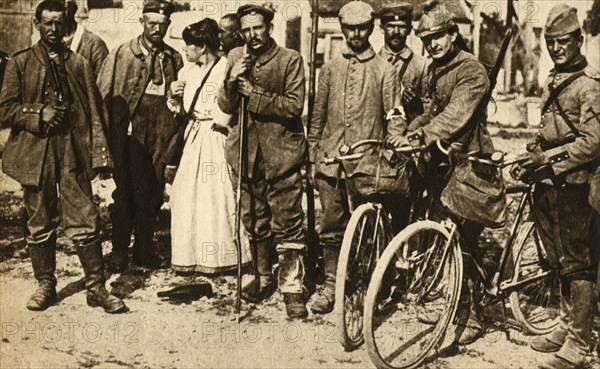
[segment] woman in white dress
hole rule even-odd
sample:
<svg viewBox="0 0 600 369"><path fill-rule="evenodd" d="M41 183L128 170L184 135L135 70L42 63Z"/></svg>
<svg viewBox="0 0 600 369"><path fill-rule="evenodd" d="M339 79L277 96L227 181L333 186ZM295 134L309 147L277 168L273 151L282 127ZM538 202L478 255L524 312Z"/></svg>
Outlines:
<svg viewBox="0 0 600 369"><path fill-rule="evenodd" d="M226 60L218 56L219 45L219 30L216 21L207 18L187 27L183 32L183 38L186 43L185 53L189 64L181 70L178 81L173 82L169 91L168 107L174 112L189 118L184 137L183 153L170 192L172 252L171 266L174 270L180 272L192 272L215 273L235 268L237 264L237 256L235 242L235 198L224 153L225 142L231 116L222 112L217 105L218 92L225 78ZM242 246L242 260L244 264L251 260L247 241L243 237Z"/></svg>

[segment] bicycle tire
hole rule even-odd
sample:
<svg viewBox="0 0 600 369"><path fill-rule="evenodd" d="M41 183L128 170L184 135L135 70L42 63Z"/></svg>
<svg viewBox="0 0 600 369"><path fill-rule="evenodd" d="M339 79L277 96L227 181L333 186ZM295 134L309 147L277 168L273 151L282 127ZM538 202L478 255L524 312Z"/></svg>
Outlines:
<svg viewBox="0 0 600 369"><path fill-rule="evenodd" d="M386 213L383 208L377 209L373 203L365 203L354 210L346 228L339 256L336 277L334 314L339 331L338 339L346 351L351 351L362 345L364 341L362 316L363 312L364 298L371 274L379 255L391 238L391 227ZM369 238L371 231L373 235Z"/></svg>
<svg viewBox="0 0 600 369"><path fill-rule="evenodd" d="M449 231L440 223L424 220L410 225L397 235L383 252L372 275L365 302L365 340L368 353L376 368L393 369L418 369L429 356L433 349L438 349L449 325L452 321L457 310L462 282L463 262L458 242L454 236L451 241ZM407 313L409 317L422 303L417 301L425 298L437 286L444 289L444 302L437 321L430 323L423 323L417 318L415 322L408 319L390 319L390 328L383 327L382 317L376 316L389 308L380 308L380 290L384 281L384 276L389 275L390 268L394 269L394 286L390 296L402 297L397 302L391 297L392 312ZM410 333L412 331L419 332L412 338L401 338L397 341L402 343L401 348L396 348L394 335L399 335L405 331ZM409 283L411 273L414 280L426 287L420 297L413 292L413 282ZM423 271L428 270L434 272L417 275L418 267L412 269L411 264L427 265ZM429 234L434 234L434 241L439 236L440 243L431 244L422 241ZM428 330L432 331L425 342L415 341ZM385 352L385 345L390 346L391 355ZM448 247L444 247L448 241L453 243ZM442 252L439 259L432 258ZM436 259L438 266L431 268L429 264L435 266ZM415 331L412 327L421 328ZM424 326L432 327L424 330ZM407 357L416 351L415 355ZM406 283L402 286L403 278ZM416 305L412 309L411 304Z"/></svg>
<svg viewBox="0 0 600 369"><path fill-rule="evenodd" d="M519 324L531 334L540 335L549 333L556 328L559 322L558 316L560 311L559 280L557 273L549 271L548 267L542 264L537 250L544 250L533 222L527 221L519 229L512 250L514 262L511 283L525 283L522 287L510 293L509 299L512 313ZM549 273L543 277L537 278L543 273ZM526 278L531 278L531 282L525 282Z"/></svg>

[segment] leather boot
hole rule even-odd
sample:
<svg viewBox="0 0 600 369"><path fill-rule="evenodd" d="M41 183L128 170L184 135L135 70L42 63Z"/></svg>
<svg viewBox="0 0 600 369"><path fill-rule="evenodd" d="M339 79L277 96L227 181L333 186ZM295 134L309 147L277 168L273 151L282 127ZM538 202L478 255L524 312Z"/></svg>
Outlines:
<svg viewBox="0 0 600 369"><path fill-rule="evenodd" d="M126 312L128 309L122 300L108 293L104 285L105 281L104 276L104 270L102 250L100 242L95 242L77 246L78 255L85 274L85 284L88 291L87 296L87 302L89 306L94 307L101 306L105 312L112 314Z"/></svg>
<svg viewBox="0 0 600 369"><path fill-rule="evenodd" d="M49 241L44 244L38 245L28 245L28 248L35 277L37 281L38 285L36 290L27 303L25 308L35 311L41 311L46 309L57 301L56 286L56 279L54 274L56 266L56 260L55 251L56 253L55 237L52 237Z"/></svg>
<svg viewBox="0 0 600 369"><path fill-rule="evenodd" d="M474 342L482 336L484 332L483 321L483 309L481 305L481 301L482 299L475 282L470 279L462 285L466 285L466 291L464 286L461 298L464 302L468 301L468 310L466 322L462 319L460 319L457 325L458 345L468 345ZM467 308L466 304L461 304L458 309L463 309ZM459 312L459 315L465 316Z"/></svg>
<svg viewBox="0 0 600 369"><path fill-rule="evenodd" d="M283 246L279 256L279 265L278 284L283 296L284 302L286 306L286 312L289 318L305 318L309 315L305 305L307 296L307 291L303 284L304 274L304 267L302 251L293 249L287 249Z"/></svg>
<svg viewBox="0 0 600 369"><path fill-rule="evenodd" d="M317 298L313 303L310 310L315 314L325 314L329 313L333 310L335 302L335 289L337 269L339 254L339 248L327 246L323 246L324 267L325 275L325 281L323 289L319 294Z"/></svg>
<svg viewBox="0 0 600 369"><path fill-rule="evenodd" d="M571 308L569 288L569 283L563 277L560 282L560 290L561 294L560 299L560 306L559 325L555 330L548 334L541 336L535 337L530 346L533 350L544 353L550 353L559 351L565 341L568 332L568 328L571 312Z"/></svg>
<svg viewBox="0 0 600 369"><path fill-rule="evenodd" d="M124 245L117 243L113 239L112 251L108 259L106 269L111 273L121 273L126 271L128 264L129 259L128 254L128 245Z"/></svg>
<svg viewBox="0 0 600 369"><path fill-rule="evenodd" d="M259 303L264 300L269 298L274 292L276 287L272 272L272 239L271 238L256 242L251 242L250 249L251 250L253 274L249 282L243 285L242 290L241 298L246 301L254 303Z"/></svg>
<svg viewBox="0 0 600 369"><path fill-rule="evenodd" d="M571 311L567 334L564 343L559 351L552 357L541 364L538 368L551 369L573 369L592 367L586 358L591 341L593 324L596 307L597 295L595 282L587 280L570 280L570 291Z"/></svg>

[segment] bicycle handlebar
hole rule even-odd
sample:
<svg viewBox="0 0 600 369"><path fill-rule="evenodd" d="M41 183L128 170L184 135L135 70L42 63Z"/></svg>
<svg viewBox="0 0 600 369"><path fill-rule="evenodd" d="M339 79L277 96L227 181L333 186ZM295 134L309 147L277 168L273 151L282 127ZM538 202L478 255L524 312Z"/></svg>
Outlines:
<svg viewBox="0 0 600 369"><path fill-rule="evenodd" d="M490 159L485 159L474 156L474 152L467 154L467 160L484 164L486 164L502 168L508 167L523 162L527 159L515 158L506 159L507 153L497 151L492 154ZM449 156L451 155L450 150L443 147L441 140L437 140L436 143L437 147L444 155Z"/></svg>
<svg viewBox="0 0 600 369"><path fill-rule="evenodd" d="M346 154L335 157L325 159L321 162L327 165L335 164L345 160L356 160L361 158L364 154L364 152L356 153L352 153L353 150L361 146L369 144L381 144L385 142L381 140L370 140L363 140L359 141L352 145L348 147L348 150L343 150L340 147L340 151L345 151L348 153ZM411 154L423 151L425 148L425 146L420 146L416 147L410 146L404 146L396 148L388 148L398 154L402 153L406 154L407 153Z"/></svg>

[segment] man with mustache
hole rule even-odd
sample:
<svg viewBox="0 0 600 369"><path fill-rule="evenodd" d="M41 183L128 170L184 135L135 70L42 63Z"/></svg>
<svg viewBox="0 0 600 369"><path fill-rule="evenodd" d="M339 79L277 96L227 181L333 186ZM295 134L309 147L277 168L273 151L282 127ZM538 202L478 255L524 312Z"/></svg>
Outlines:
<svg viewBox="0 0 600 369"><path fill-rule="evenodd" d="M424 4L424 12L416 31L433 60L427 69L425 97L431 101L426 112L416 118L410 123L408 136L413 145L424 144L431 148L428 152L432 159L428 162L425 171L429 177L425 179L431 183L428 194L439 198L442 191L453 191L444 187L448 185L447 172L455 165L436 150L435 143L439 140L457 149L458 155L488 155L494 152L493 144L486 126L486 115L474 117L474 113L487 90L490 82L485 68L473 54L463 50L464 44L452 15L440 1L429 1ZM471 344L483 334L481 305L479 300L477 274L473 266L465 263L465 280L463 286L456 339L459 344ZM485 226L476 219L461 219L461 236L470 249L477 249L478 239ZM440 303L435 301L430 304L425 303L423 313L418 317L422 322L433 323L437 321L440 312L430 307ZM389 140L397 145L403 145L407 140L403 137L394 137ZM467 205L480 209L480 213L485 211L485 205L474 202Z"/></svg>
<svg viewBox="0 0 600 369"><path fill-rule="evenodd" d="M545 27L546 46L554 65L546 81L541 100L543 104L541 124L537 139L528 145L527 150L520 158L526 160L512 169L511 173L518 178L529 182L540 181L535 186L533 214L537 229L547 252L549 265L560 274L561 309L559 326L551 334L536 338L530 346L537 351L556 354L539 364L539 368L556 369L569 369L589 367L586 358L590 346L597 298L596 285L600 244L600 219L598 209L594 209L588 201L592 173L597 170L600 157L600 72L588 64L581 51L584 40L575 8L560 3L550 10Z"/></svg>
<svg viewBox="0 0 600 369"><path fill-rule="evenodd" d="M423 56L414 53L406 43L409 36L412 30L413 6L409 3L401 3L397 5L386 5L382 7L380 18L380 26L384 34L384 41L386 42L378 54L384 58L393 65L396 69L403 88L401 101L409 123L417 116L423 113L423 107L420 98L424 90L423 86L425 73L426 73L427 61Z"/></svg>
<svg viewBox="0 0 600 369"><path fill-rule="evenodd" d="M319 192L322 209L320 224L320 241L322 245L326 280L323 289L311 307L312 313L325 314L331 312L334 306L336 273L339 253L345 229L350 217L345 179L339 178L340 168L336 165L322 165L325 158L339 156L339 148L345 144L350 145L363 139L384 139L388 134L401 135L405 130L405 121L393 119L387 126L383 117L399 103L400 85L394 67L383 58L375 53L369 41L374 28L374 10L369 4L359 1L352 1L341 8L338 17L346 42L343 46L341 55L336 56L322 67L320 75L311 128L308 134L312 181ZM365 200L353 195L353 202L356 207Z"/></svg>
<svg viewBox="0 0 600 369"><path fill-rule="evenodd" d="M306 142L301 118L305 93L305 80L302 56L297 52L277 45L272 37L274 12L270 8L251 4L241 6L237 12L245 45L229 52L225 84L219 93L218 105L225 113L232 114L245 107L241 105L242 97L247 103L247 129L246 134L247 152L245 173L239 169L240 121L232 130L226 142L226 159L232 170L234 187L240 177L242 181L242 220L249 237L255 275L243 288L242 297L247 300L257 302L266 298L273 292L275 285L272 272L273 255L276 250L279 265L278 285L284 299L288 318L305 318L308 313L305 306L307 291L304 285L304 257L306 246L303 228L302 183L300 172L306 146Z"/></svg>
<svg viewBox="0 0 600 369"><path fill-rule="evenodd" d="M117 187L113 193L114 204L111 210L113 247L108 269L114 272L122 272L128 266L128 250L132 230L135 236L133 248L133 262L142 267L156 270L161 264L160 258L153 249L153 235L158 213L163 202L163 194L165 183L165 170L170 158L171 145L178 131L178 123L167 107L166 93L172 81L176 80L178 72L183 66L182 56L163 41L170 23L170 16L174 10L173 3L162 0L150 0L145 2L141 22L143 33L111 51L101 68L97 81L107 111L108 139L110 150L115 162L114 179Z"/></svg>
<svg viewBox="0 0 600 369"><path fill-rule="evenodd" d="M40 40L32 47L16 53L8 63L0 99L0 117L12 128L3 155L2 171L22 184L24 204L29 218L27 224L29 233L26 239L34 274L39 286L27 303L26 308L36 311L45 310L57 301L55 269L56 265L56 234L59 224L74 244L84 271L88 306L101 306L107 313L122 313L128 309L119 298L109 294L104 285L105 281L98 208L94 202L91 181L99 171L110 169L110 161L103 127L102 114L97 99L98 93L89 61L65 47L62 42L65 26L64 2L54 0L43 0L36 8L34 23L40 34Z"/></svg>

